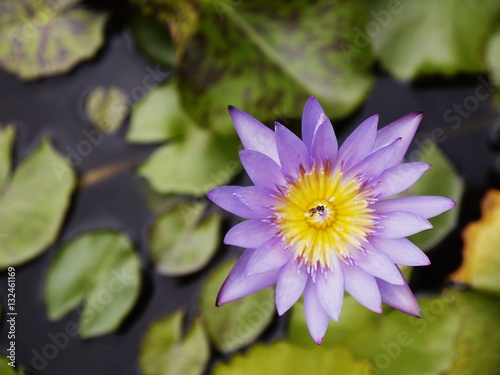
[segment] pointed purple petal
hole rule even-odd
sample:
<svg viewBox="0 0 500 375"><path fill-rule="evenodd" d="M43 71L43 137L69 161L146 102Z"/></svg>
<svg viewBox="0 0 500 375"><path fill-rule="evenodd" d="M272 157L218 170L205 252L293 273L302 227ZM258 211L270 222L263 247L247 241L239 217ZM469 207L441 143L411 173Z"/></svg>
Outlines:
<svg viewBox="0 0 500 375"><path fill-rule="evenodd" d="M396 238L409 236L415 234L424 230L432 228L432 224L425 219L417 215L403 211L394 211L386 214L380 218L380 226L383 228L376 231L380 237L391 238Z"/></svg>
<svg viewBox="0 0 500 375"><path fill-rule="evenodd" d="M288 262L293 255L293 251L290 249L284 250L284 246L280 238L273 238L262 245L258 248L250 259L247 266L246 275L249 276L269 271L278 268L280 268Z"/></svg>
<svg viewBox="0 0 500 375"><path fill-rule="evenodd" d="M338 158L336 168L341 166L339 165L343 162L345 170L349 170L372 152L377 132L377 128L379 116L375 115L367 119L354 130L348 137L341 146L338 153Z"/></svg>
<svg viewBox="0 0 500 375"><path fill-rule="evenodd" d="M279 269L263 273L253 276L246 277L246 268L248 261L254 253L256 249L247 249L240 257L224 282L218 294L216 304L218 306L261 290L275 284L277 280Z"/></svg>
<svg viewBox="0 0 500 375"><path fill-rule="evenodd" d="M320 345L328 327L329 317L327 313L323 308L317 296L316 287L313 281L310 278L304 293L304 304L306 323L312 338L318 344Z"/></svg>
<svg viewBox="0 0 500 375"><path fill-rule="evenodd" d="M277 146L282 168L283 174L294 178L298 177L302 166L306 171L310 169L310 160L307 148L303 142L292 132L281 124L276 123L276 138Z"/></svg>
<svg viewBox="0 0 500 375"><path fill-rule="evenodd" d="M318 298L322 306L332 320L338 321L342 309L344 293L344 278L342 272L342 268L339 260L335 254L332 254L332 262L333 272L327 271L323 274L318 274L316 277L316 290Z"/></svg>
<svg viewBox="0 0 500 375"><path fill-rule="evenodd" d="M381 300L380 294L374 277L370 275L357 266L344 263L341 263L344 277L344 282L346 291L361 304L371 310L377 313L382 313Z"/></svg>
<svg viewBox="0 0 500 375"><path fill-rule="evenodd" d="M237 190L241 188L240 186L221 186L210 191L207 195L209 199L220 207L227 211L244 218L251 219L258 219L263 217L263 215L253 210L246 205L241 202L234 194Z"/></svg>
<svg viewBox="0 0 500 375"><path fill-rule="evenodd" d="M392 143L372 153L345 173L345 180L349 180L359 174L364 177L364 180L368 181L378 176L384 172L394 153L401 139L397 139Z"/></svg>
<svg viewBox="0 0 500 375"><path fill-rule="evenodd" d="M430 164L418 162L408 163L395 166L388 169L377 178L377 183L371 193L380 199L397 194L405 190L414 184L421 176L424 172L430 168Z"/></svg>
<svg viewBox="0 0 500 375"><path fill-rule="evenodd" d="M409 240L405 238L396 238L392 239L373 236L369 238L369 242L376 248L387 256L394 263L407 266L416 266L429 265L430 261L426 255L415 245Z"/></svg>
<svg viewBox="0 0 500 375"><path fill-rule="evenodd" d="M224 243L228 245L232 245L245 248L256 248L260 246L265 242L276 235L277 229L268 223L263 222L259 220L252 219L240 223L231 228L227 233L224 239Z"/></svg>
<svg viewBox="0 0 500 375"><path fill-rule="evenodd" d="M318 101L313 95L307 101L304 107L302 119L302 138L304 143L309 150L312 151L317 138L318 132L322 125L330 125L326 127L329 128L333 131L332 125ZM337 142L334 134L333 133L334 144L330 142L330 146L335 145L337 148Z"/></svg>
<svg viewBox="0 0 500 375"><path fill-rule="evenodd" d="M245 112L235 107L229 106L229 113L233 121L236 130L242 142L245 149L257 151L266 155L279 164L279 159L276 144L276 137L274 132L266 126Z"/></svg>
<svg viewBox="0 0 500 375"><path fill-rule="evenodd" d="M276 288L276 306L279 315L282 315L287 311L295 304L300 297L304 289L309 276L303 266L300 270L298 264L291 259L284 267L282 267L278 277Z"/></svg>
<svg viewBox="0 0 500 375"><path fill-rule="evenodd" d="M407 211L423 217L427 219L438 215L455 207L456 203L451 199L439 196L413 196L411 197L407 197L383 200L378 202L370 207L374 209L378 212Z"/></svg>
<svg viewBox="0 0 500 375"><path fill-rule="evenodd" d="M399 145L392 159L388 165L393 166L399 164L405 155L408 148L423 117L423 112L414 112L409 114L408 114L379 130L375 142L374 149L378 149L392 142L398 138L402 138L402 141Z"/></svg>
<svg viewBox="0 0 500 375"><path fill-rule="evenodd" d="M250 150L242 150L240 153L240 159L248 175L255 185L263 186L275 190L277 186L281 186L286 185L286 181L282 175L280 166L267 156L259 152Z"/></svg>
<svg viewBox="0 0 500 375"><path fill-rule="evenodd" d="M319 128L313 141L311 152L312 158L318 165L319 163L329 161L333 167L334 163L335 165L337 155L338 147L337 139L333 128L330 122L326 120Z"/></svg>
<svg viewBox="0 0 500 375"><path fill-rule="evenodd" d="M359 267L366 272L371 275L384 280L392 284L401 285L407 281L402 276L397 266L382 253L368 243L362 244L366 248L366 252L363 252L357 249L351 249L351 253Z"/></svg>
<svg viewBox="0 0 500 375"><path fill-rule="evenodd" d="M377 278L377 283L381 295L382 301L388 305L401 311L409 315L416 317L422 317L421 311L417 301L408 285L406 283L402 285L393 285Z"/></svg>
<svg viewBox="0 0 500 375"><path fill-rule="evenodd" d="M265 217L273 214L272 206L280 205L280 201L276 197L276 192L272 190L262 186L248 186L246 187L242 187L234 192L235 196L240 199L240 201L251 209L259 213Z"/></svg>

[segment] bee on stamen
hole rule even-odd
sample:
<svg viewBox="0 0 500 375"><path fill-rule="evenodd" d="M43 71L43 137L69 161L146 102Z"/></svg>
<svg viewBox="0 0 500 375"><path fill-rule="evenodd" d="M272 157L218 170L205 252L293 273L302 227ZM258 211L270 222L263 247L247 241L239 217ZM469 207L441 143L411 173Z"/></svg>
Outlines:
<svg viewBox="0 0 500 375"><path fill-rule="evenodd" d="M322 213L325 211L325 207L322 205L318 205L318 206L309 210L310 216L314 216L317 213L321 214Z"/></svg>

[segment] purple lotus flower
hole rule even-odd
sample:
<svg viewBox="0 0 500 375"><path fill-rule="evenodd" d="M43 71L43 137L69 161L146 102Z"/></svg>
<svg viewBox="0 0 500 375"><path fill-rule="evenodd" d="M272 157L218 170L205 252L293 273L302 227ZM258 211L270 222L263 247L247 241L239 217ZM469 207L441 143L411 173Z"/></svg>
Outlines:
<svg viewBox="0 0 500 375"><path fill-rule="evenodd" d="M277 122L275 132L241 110L230 106L229 111L245 149L240 152L242 164L255 186L222 186L209 192L208 197L220 207L247 220L233 227L225 236L224 243L246 248L224 283L217 298L218 306L275 284L277 310L281 316L304 294L305 317L311 336L319 344L324 336L330 318L337 321L341 311L345 290L361 304L378 313L382 312L381 301L412 316L422 316L418 304L396 264L411 266L429 265L429 260L423 252L405 237L433 227L427 219L455 207L455 202L448 198L433 196L418 196L386 199L407 189L429 168L429 164L418 162L400 164L422 118L422 113L412 113L377 131L378 116L374 115L363 122L339 148L332 125L315 97L311 97L305 105L302 121L302 140Z"/></svg>

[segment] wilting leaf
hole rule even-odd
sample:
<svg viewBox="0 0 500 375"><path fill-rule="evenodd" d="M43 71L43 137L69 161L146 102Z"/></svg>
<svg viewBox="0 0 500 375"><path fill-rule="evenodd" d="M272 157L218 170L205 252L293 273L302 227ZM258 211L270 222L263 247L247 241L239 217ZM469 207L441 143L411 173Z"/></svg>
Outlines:
<svg viewBox="0 0 500 375"><path fill-rule="evenodd" d="M302 374L327 375L335 374L344 375L367 375L372 374L370 362L366 361L356 361L350 352L343 348L339 347L317 347L310 349L302 348L286 342L278 342L267 346L261 345L253 347L247 354L234 356L229 363L217 365L214 370L213 375L279 375Z"/></svg>
<svg viewBox="0 0 500 375"><path fill-rule="evenodd" d="M349 296L345 298L343 309L338 323L331 321L322 345L341 345L352 351L357 359L369 359L375 367L375 373L386 375L433 375L441 373L451 365L455 351L454 345L460 326L460 319L456 311L455 303L458 295L457 291L449 290L439 297L418 299L424 316L421 319L410 317L396 310L391 310L382 316L374 313L362 306ZM316 346L307 329L302 303L298 303L293 307L289 334L291 341L307 346Z"/></svg>
<svg viewBox="0 0 500 375"><path fill-rule="evenodd" d="M59 250L48 271L45 287L45 301L49 317L53 321L59 320L70 311L83 303L83 308L80 318L80 337L89 338L112 332L117 329L136 301L140 290L141 279L140 260L129 239L120 233L113 231L93 231L85 233L74 238L67 243Z"/></svg>
<svg viewBox="0 0 500 375"><path fill-rule="evenodd" d="M10 363L12 361L6 357L2 355L0 355L0 373L3 375L22 375L26 374L21 368L20 370L17 360L13 360L16 366L16 368L13 367L9 365L9 361Z"/></svg>
<svg viewBox="0 0 500 375"><path fill-rule="evenodd" d="M427 139L427 150L433 150L430 152L422 152L419 160L433 165L415 184L406 191L403 195L434 195L447 197L452 199L458 204L455 208L429 220L434 227L433 228L410 237L411 241L424 250L428 250L434 247L440 242L457 226L460 209L460 204L464 190L464 182L457 173L451 163L435 143Z"/></svg>
<svg viewBox="0 0 500 375"><path fill-rule="evenodd" d="M9 183L5 185L0 193L0 269L22 264L41 254L56 238L68 207L71 194L75 185L75 176L69 162L54 150L49 140L45 138L34 152L25 158L18 166Z"/></svg>
<svg viewBox="0 0 500 375"><path fill-rule="evenodd" d="M127 135L128 142L140 143L161 142L181 135L187 132L189 127L196 126L191 118L188 116L180 105L178 95L174 81L171 80L154 89L141 101L132 108L130 129Z"/></svg>
<svg viewBox="0 0 500 375"><path fill-rule="evenodd" d="M210 350L205 332L199 319L195 320L193 325L183 339L181 337L183 312L177 312L174 314L166 317L153 323L148 329L142 342L139 357L140 367L143 375L195 375L202 374L210 356Z"/></svg>
<svg viewBox="0 0 500 375"><path fill-rule="evenodd" d="M127 99L124 94L119 88L113 87L106 88L102 87L95 87L88 96L86 102L86 113L96 127L104 133L112 133L118 130L122 124L128 113L128 108Z"/></svg>
<svg viewBox="0 0 500 375"><path fill-rule="evenodd" d="M485 70L483 54L486 43L499 14L500 4L497 0L487 0L479 2L472 0L448 0L444 1L424 0L417 1L403 0L395 2L384 0L371 0L367 2L371 10L372 20L359 30L359 40L367 39L371 36L374 49L384 68L398 78L407 80L423 75L438 74L451 75L459 73L482 72Z"/></svg>
<svg viewBox="0 0 500 375"><path fill-rule="evenodd" d="M496 190L490 190L484 199L482 205L482 215L480 220L476 222L468 224L463 233L464 242L463 259L462 265L451 277L454 281L466 284L476 289L500 294L500 288L500 191Z"/></svg>
<svg viewBox="0 0 500 375"><path fill-rule="evenodd" d="M228 104L241 108L261 120L300 116L306 99L311 95L317 96L330 117L342 117L352 113L367 95L373 83L371 69L373 58L371 50L368 46L352 54L349 48L355 37L355 28L364 26L369 19L364 1L324 0L309 1L306 7L302 1L257 0L259 1L233 3L226 7L217 6L225 2L206 2L200 5L201 16L197 32L187 47L179 68L180 77L178 83L184 107L198 124L209 127L222 134L233 134L234 130L226 110Z"/></svg>
<svg viewBox="0 0 500 375"><path fill-rule="evenodd" d="M0 6L0 65L8 71L28 80L63 73L69 70L82 60L92 57L103 43L104 39L103 31L106 20L106 15L84 9L67 9L78 2L73 0L69 1L58 1L48 0L32 1L4 0Z"/></svg>
<svg viewBox="0 0 500 375"><path fill-rule="evenodd" d="M273 290L268 288L235 301L226 304L220 307L215 307L215 301L219 290L234 264L234 261L229 261L216 268L209 276L204 283L201 294L201 311L207 330L208 335L217 349L222 352L232 352L250 344L258 338L270 323L275 312L274 295Z"/></svg>
<svg viewBox="0 0 500 375"><path fill-rule="evenodd" d="M467 292L462 292L457 301L457 306L461 319L461 330L456 345L456 350L455 361L448 375L497 375L500 368L500 329L500 299L486 294Z"/></svg>
<svg viewBox="0 0 500 375"><path fill-rule="evenodd" d="M11 167L12 157L12 151L14 143L14 139L16 130L13 125L10 125L0 129L0 191L7 180L9 176Z"/></svg>
<svg viewBox="0 0 500 375"><path fill-rule="evenodd" d="M206 207L206 203L184 203L158 215L153 223L150 233L150 241L151 255L158 271L163 274L173 276L185 275L199 270L208 263L214 254L219 244L220 218L217 213L213 213L209 217L201 219Z"/></svg>
<svg viewBox="0 0 500 375"><path fill-rule="evenodd" d="M239 171L241 167L237 153L240 144L237 139L223 137L212 133L204 129L192 126L181 139L167 144L158 149L139 169L139 174L147 180L155 190L161 193L191 194L198 196L203 195L214 187L228 183Z"/></svg>

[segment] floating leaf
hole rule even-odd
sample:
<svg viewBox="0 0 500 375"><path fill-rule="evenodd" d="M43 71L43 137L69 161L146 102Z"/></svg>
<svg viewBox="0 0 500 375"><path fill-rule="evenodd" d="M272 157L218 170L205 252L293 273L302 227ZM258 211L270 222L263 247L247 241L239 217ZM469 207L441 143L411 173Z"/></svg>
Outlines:
<svg viewBox="0 0 500 375"><path fill-rule="evenodd" d="M54 150L49 140L45 139L32 154L25 158L16 169L9 184L6 185L0 193L0 234L1 238L0 251L0 269L22 264L41 254L56 238L69 204L70 197L75 185L75 176L69 162Z"/></svg>
<svg viewBox="0 0 500 375"><path fill-rule="evenodd" d="M147 180L156 191L163 193L192 194L200 197L216 186L226 184L239 172L241 165L238 159L238 151L240 144L236 138L226 138L196 127L190 127L182 139L163 146L156 151L139 169L139 174Z"/></svg>
<svg viewBox="0 0 500 375"><path fill-rule="evenodd" d="M476 222L468 224L463 233L464 242L463 259L462 266L451 276L451 280L466 284L478 290L482 290L500 294L500 195L500 191L496 190L489 190L482 203L482 216L480 220Z"/></svg>
<svg viewBox="0 0 500 375"><path fill-rule="evenodd" d="M370 48L364 48L356 54L349 54L346 47L356 36L355 29L364 26L369 19L364 1L318 0L310 2L305 7L303 1L258 0L250 2L239 2L233 6L221 8L213 2L204 2L200 6L201 15L198 30L189 44L179 66L179 76L178 85L184 107L197 123L211 128L222 134L234 134L234 129L226 111L228 103L241 108L259 119L283 118L300 116L303 104L310 95L317 95L330 117L343 117L353 112L368 94L373 83L371 68L374 59Z"/></svg>
<svg viewBox="0 0 500 375"><path fill-rule="evenodd" d="M215 213L202 220L202 216L206 207L206 203L183 203L159 215L152 224L150 235L150 247L151 255L158 271L163 274L171 276L177 276L189 274L198 271L207 264L214 254L219 244L220 220L219 214Z"/></svg>
<svg viewBox="0 0 500 375"><path fill-rule="evenodd" d="M184 339L181 339L182 321L184 313L179 311L172 315L166 317L153 323L148 329L142 342L139 358L140 367L143 375L195 375L202 374L210 356L210 350L205 332L199 319L196 320Z"/></svg>
<svg viewBox="0 0 500 375"><path fill-rule="evenodd" d="M113 87L106 88L102 87L95 87L88 96L86 102L86 113L96 127L104 133L112 133L118 130L127 116L128 112L127 98L119 88Z"/></svg>
<svg viewBox="0 0 500 375"><path fill-rule="evenodd" d="M419 160L433 165L415 184L406 191L403 195L434 195L447 197L452 199L457 203L457 207L449 211L429 220L433 226L433 229L419 233L408 238L423 250L428 250L434 247L440 242L457 226L460 209L460 204L464 190L464 182L457 173L451 163L436 144L430 140L426 140L426 149L431 151L419 153Z"/></svg>
<svg viewBox="0 0 500 375"><path fill-rule="evenodd" d="M9 177L12 159L12 152L14 141L15 134L16 130L13 125L9 125L4 128L0 128L0 191L5 183Z"/></svg>
<svg viewBox="0 0 500 375"><path fill-rule="evenodd" d="M453 75L459 73L483 72L485 68L483 59L484 47L499 14L500 4L497 0L486 0L479 3L473 0L449 0L445 1L423 0L418 1L404 0L395 2L384 0L372 0L367 2L371 10L372 20L359 30L359 41L372 38L374 49L384 68L399 79L409 80L423 75L436 74Z"/></svg>
<svg viewBox="0 0 500 375"><path fill-rule="evenodd" d="M64 245L62 249L58 252L49 269L45 286L45 301L49 317L53 321L59 320L70 311L83 303L83 309L80 319L80 337L89 338L112 332L117 329L136 301L140 290L141 279L140 260L129 239L120 233L113 231L93 231L85 233L74 238Z"/></svg>
<svg viewBox="0 0 500 375"><path fill-rule="evenodd" d="M213 371L213 375L279 375L302 374L327 375L335 374L344 375L368 375L372 373L369 361L356 361L350 352L343 348L339 347L330 348L324 347L316 347L313 349L307 349L296 346L286 342L279 342L266 346L261 345L253 347L249 352L243 355L236 355L228 364L218 364Z"/></svg>
<svg viewBox="0 0 500 375"><path fill-rule="evenodd" d="M239 349L251 343L256 340L270 323L275 312L274 295L273 290L268 288L235 301L231 302L220 307L215 307L215 301L219 290L234 264L234 261L229 261L216 268L209 276L204 283L201 294L201 310L209 337L219 351L224 352L231 352Z"/></svg>
<svg viewBox="0 0 500 375"><path fill-rule="evenodd" d="M424 315L421 319L410 317L396 310L391 310L381 316L374 313L362 306L350 297L346 297L340 318L338 323L331 322L323 341L322 345L341 345L351 350L357 359L369 359L374 365L376 374L391 375L434 375L442 372L450 367L455 353L454 342L460 327L460 320L455 307L458 292L451 290L439 297L418 299ZM289 334L291 341L307 346L316 346L310 337L305 320L303 303L299 303L293 307Z"/></svg>
<svg viewBox="0 0 500 375"><path fill-rule="evenodd" d="M8 71L28 80L67 72L82 60L92 57L103 43L104 39L103 31L107 16L102 14L84 9L67 9L78 2L73 0L60 2L49 0L32 1L4 0L0 6L0 13L3 17L0 21L0 65Z"/></svg>
<svg viewBox="0 0 500 375"><path fill-rule="evenodd" d="M461 330L456 345L456 356L452 368L447 374L450 375L497 375L500 368L500 329L500 322L498 318L500 315L500 299L485 294L469 292L461 292L460 296L457 301L457 305L461 320Z"/></svg>
<svg viewBox="0 0 500 375"><path fill-rule="evenodd" d="M135 41L140 50L144 54L151 60L159 63L167 67L173 68L175 65L175 52L172 43L172 38L169 30L165 24L158 21L154 18L143 14L138 14L134 19L132 25L132 30Z"/></svg>
<svg viewBox="0 0 500 375"><path fill-rule="evenodd" d="M15 359L14 362L16 366L16 368L13 367L8 364L12 363L10 359L2 355L0 355L0 373L3 375L23 375L26 373L21 369L20 369L16 361Z"/></svg>
<svg viewBox="0 0 500 375"><path fill-rule="evenodd" d="M131 116L130 129L127 135L127 141L137 143L159 142L168 140L186 133L188 128L195 126L193 120L188 116L180 105L178 95L174 81L170 80L152 90L144 99L133 106Z"/></svg>

